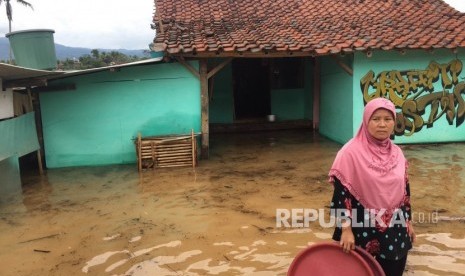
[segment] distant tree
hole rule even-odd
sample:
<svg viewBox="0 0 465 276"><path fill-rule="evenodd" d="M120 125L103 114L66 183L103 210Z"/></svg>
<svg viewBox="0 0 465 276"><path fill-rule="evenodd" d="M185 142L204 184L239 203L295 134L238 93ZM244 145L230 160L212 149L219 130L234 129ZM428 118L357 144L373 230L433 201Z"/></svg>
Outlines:
<svg viewBox="0 0 465 276"><path fill-rule="evenodd" d="M12 18L12 7L10 3L10 0L0 0L0 5L4 2L6 2L6 13L9 23L9 32L13 31L12 30L11 26ZM33 7L30 3L23 0L16 0L16 2L32 9L33 9ZM10 65L11 63L11 46L10 48Z"/></svg>
<svg viewBox="0 0 465 276"><path fill-rule="evenodd" d="M94 49L90 51L92 52L91 53L94 58L98 59L99 58L99 54L100 54L98 50L99 49Z"/></svg>
<svg viewBox="0 0 465 276"><path fill-rule="evenodd" d="M69 59L63 60L58 62L58 68L62 70L69 70L86 69L95 68L127 63L142 60L148 58L146 57L141 58L136 56L128 56L124 54L117 51L112 51L108 53L104 51L100 52L96 49L92 49L90 54L84 55L75 60Z"/></svg>

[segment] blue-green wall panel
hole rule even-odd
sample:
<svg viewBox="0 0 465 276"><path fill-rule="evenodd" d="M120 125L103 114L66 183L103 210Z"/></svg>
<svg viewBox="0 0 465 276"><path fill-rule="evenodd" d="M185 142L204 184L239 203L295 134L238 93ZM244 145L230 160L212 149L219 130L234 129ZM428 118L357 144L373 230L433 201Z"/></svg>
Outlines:
<svg viewBox="0 0 465 276"><path fill-rule="evenodd" d="M41 148L38 141L37 132L35 121L35 112L30 112L23 115L10 119L0 121L0 161L11 156L18 156L20 157L37 150Z"/></svg>
<svg viewBox="0 0 465 276"><path fill-rule="evenodd" d="M332 59L328 57L321 57L320 63L321 65L320 83L321 81L320 104L320 116L319 133L337 142L344 143L353 136L353 132L352 127L353 123L352 88L352 77L346 72ZM341 58L345 64L351 66L352 60L349 56L344 59Z"/></svg>
<svg viewBox="0 0 465 276"><path fill-rule="evenodd" d="M212 95L209 107L209 115L210 123L233 123L234 119L234 112L232 76L232 68L231 62L217 73L213 78L213 95ZM224 61L220 59L215 59L210 66L212 67Z"/></svg>
<svg viewBox="0 0 465 276"><path fill-rule="evenodd" d="M139 131L143 136L156 135L181 134L190 133L192 128L196 132L200 132L200 89L199 80L178 63L167 63L123 68L118 72L102 72L59 80L51 85L76 83L76 90L70 90L51 92L44 92L40 94L46 161L48 168L72 166L132 163L136 161L135 148L133 141Z"/></svg>

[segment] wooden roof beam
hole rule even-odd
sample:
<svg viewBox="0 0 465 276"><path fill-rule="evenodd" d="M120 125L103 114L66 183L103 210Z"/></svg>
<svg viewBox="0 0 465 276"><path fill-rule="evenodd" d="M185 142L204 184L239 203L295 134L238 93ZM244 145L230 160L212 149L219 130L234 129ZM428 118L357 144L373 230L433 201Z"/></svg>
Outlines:
<svg viewBox="0 0 465 276"><path fill-rule="evenodd" d="M337 57L333 55L331 55L331 56L340 67L351 76L353 76L353 71L351 67L346 64L341 60Z"/></svg>
<svg viewBox="0 0 465 276"><path fill-rule="evenodd" d="M192 66L188 63L186 61L183 56L174 56L176 60L192 73L196 78L200 79L200 75L198 71Z"/></svg>
<svg viewBox="0 0 465 276"><path fill-rule="evenodd" d="M14 80L6 81L3 83L3 87L6 88L28 87L39 86L47 86L47 79L41 78L37 78L33 79L28 79Z"/></svg>
<svg viewBox="0 0 465 276"><path fill-rule="evenodd" d="M222 69L234 59L231 57L229 58L228 58L219 64L209 72L208 71L207 78L208 79L210 79L212 77Z"/></svg>

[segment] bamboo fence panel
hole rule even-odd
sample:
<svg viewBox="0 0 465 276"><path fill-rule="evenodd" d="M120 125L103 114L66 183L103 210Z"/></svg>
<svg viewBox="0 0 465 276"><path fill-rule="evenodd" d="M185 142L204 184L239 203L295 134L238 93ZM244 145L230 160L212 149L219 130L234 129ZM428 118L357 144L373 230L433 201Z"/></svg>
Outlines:
<svg viewBox="0 0 465 276"><path fill-rule="evenodd" d="M138 170L161 167L173 167L190 166L195 167L197 164L197 142L196 135L192 130L190 135L162 136L143 137L139 132L136 142L135 140L136 147Z"/></svg>

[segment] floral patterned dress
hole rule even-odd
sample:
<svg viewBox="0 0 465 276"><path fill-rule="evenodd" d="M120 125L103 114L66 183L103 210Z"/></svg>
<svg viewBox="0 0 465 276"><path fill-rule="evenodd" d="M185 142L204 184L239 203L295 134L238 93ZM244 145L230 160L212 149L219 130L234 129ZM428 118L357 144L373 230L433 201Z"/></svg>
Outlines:
<svg viewBox="0 0 465 276"><path fill-rule="evenodd" d="M352 229L355 239L355 244L363 248L377 258L392 260L399 260L405 257L412 246L407 226L411 219L410 196L409 182L407 181L403 204L399 207L398 212L384 212L376 221L367 223L367 218L370 216L365 212L365 208L341 183L337 178L334 178L334 192L331 204L331 210L343 210L334 213L349 217L352 221ZM339 241L341 237L342 231L341 227L337 226L333 235L333 240ZM358 224L354 226L354 213L356 217ZM382 220L384 224L377 222Z"/></svg>

